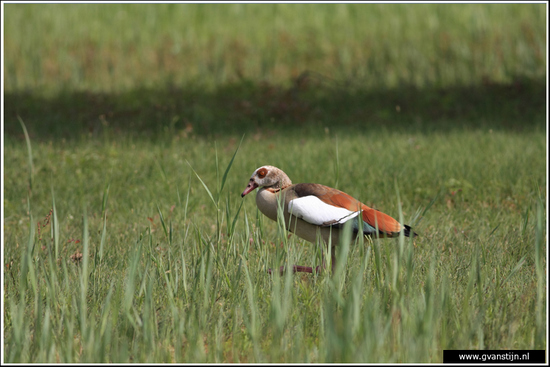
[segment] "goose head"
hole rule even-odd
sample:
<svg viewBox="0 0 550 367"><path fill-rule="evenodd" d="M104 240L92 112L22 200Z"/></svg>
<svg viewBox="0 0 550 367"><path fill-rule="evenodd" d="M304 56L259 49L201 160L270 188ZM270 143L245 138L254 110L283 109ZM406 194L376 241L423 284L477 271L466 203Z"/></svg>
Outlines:
<svg viewBox="0 0 550 367"><path fill-rule="evenodd" d="M283 171L276 167L267 165L258 168L253 173L245 190L242 192L241 197L243 197L258 187L262 188L263 187L275 190L279 190L284 188L292 184L291 180L289 178Z"/></svg>

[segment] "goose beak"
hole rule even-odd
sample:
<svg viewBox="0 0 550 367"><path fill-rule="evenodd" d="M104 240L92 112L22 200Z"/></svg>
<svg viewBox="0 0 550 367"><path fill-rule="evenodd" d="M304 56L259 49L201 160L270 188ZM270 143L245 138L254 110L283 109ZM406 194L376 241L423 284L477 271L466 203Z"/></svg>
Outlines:
<svg viewBox="0 0 550 367"><path fill-rule="evenodd" d="M245 190L242 192L241 197L243 197L252 191L259 186L258 185L256 182L252 181L250 181Z"/></svg>

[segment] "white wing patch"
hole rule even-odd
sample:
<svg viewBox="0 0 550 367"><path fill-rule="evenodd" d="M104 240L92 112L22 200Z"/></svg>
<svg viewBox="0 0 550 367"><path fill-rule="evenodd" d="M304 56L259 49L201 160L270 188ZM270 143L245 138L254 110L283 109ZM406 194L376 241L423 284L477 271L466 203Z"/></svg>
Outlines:
<svg viewBox="0 0 550 367"><path fill-rule="evenodd" d="M328 204L324 202L315 196L310 195L291 200L288 205L288 212L301 219L312 224L323 226L327 226L337 224L341 224L355 217L359 214L359 210L354 212L346 209Z"/></svg>

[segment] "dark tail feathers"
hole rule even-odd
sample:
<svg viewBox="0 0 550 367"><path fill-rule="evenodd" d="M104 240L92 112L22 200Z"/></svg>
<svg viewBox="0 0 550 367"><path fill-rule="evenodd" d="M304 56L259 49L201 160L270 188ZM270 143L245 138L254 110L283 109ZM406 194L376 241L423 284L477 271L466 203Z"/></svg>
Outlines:
<svg viewBox="0 0 550 367"><path fill-rule="evenodd" d="M411 237L411 233L412 235L412 237L416 237L419 235L413 231L409 225L404 225L405 229L404 230L404 235L407 237Z"/></svg>

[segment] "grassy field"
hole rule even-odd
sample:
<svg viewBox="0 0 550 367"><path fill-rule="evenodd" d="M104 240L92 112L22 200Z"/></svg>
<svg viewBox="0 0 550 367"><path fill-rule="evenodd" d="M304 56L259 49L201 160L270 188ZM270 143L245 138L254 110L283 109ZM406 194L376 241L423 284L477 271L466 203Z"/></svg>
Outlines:
<svg viewBox="0 0 550 367"><path fill-rule="evenodd" d="M3 295L4 362L441 362L444 349L547 349L547 233L545 5L284 5L71 5L5 4ZM294 182L316 182L336 187L414 227L418 239L369 239L338 248L341 261L334 274L270 276L265 270L284 264L316 265L321 261L319 247L289 235L257 211L252 195L239 197L253 171L264 163L281 167Z"/></svg>
<svg viewBox="0 0 550 367"><path fill-rule="evenodd" d="M520 78L544 77L546 70L546 4L438 4L278 4L188 5L166 4L152 6L141 4L85 4L69 6L62 4L5 4L5 89L10 90L63 89L112 92L142 87L170 86L193 83L205 88L216 88L222 83L247 81L288 82L306 70L312 70L345 83L359 82L362 87L394 87L408 84L420 87L456 84L473 85L484 79L501 83Z"/></svg>

